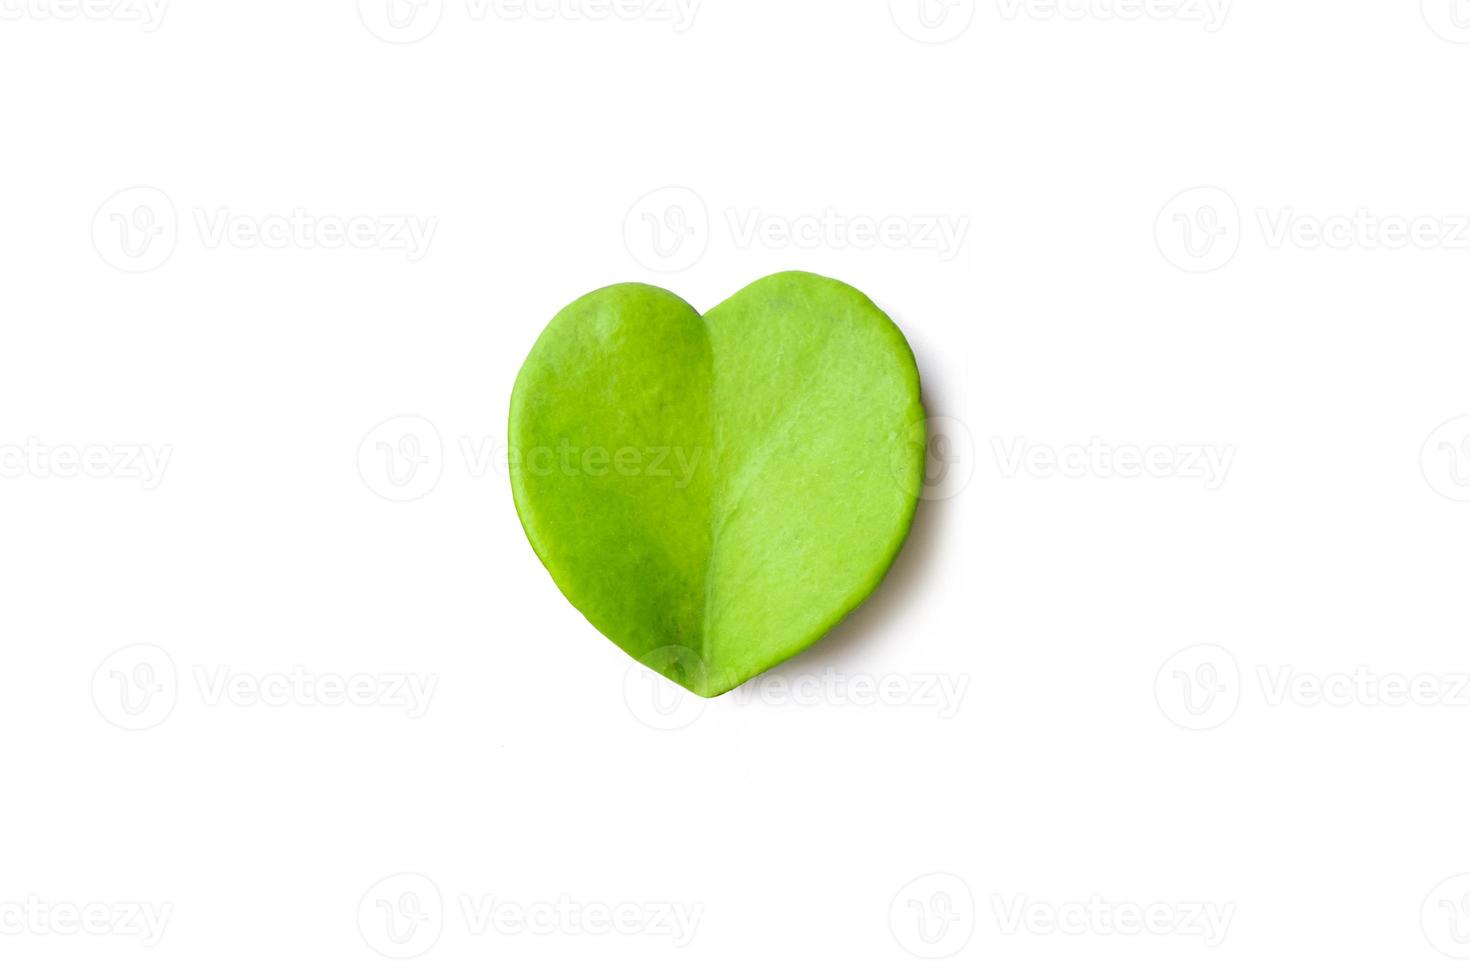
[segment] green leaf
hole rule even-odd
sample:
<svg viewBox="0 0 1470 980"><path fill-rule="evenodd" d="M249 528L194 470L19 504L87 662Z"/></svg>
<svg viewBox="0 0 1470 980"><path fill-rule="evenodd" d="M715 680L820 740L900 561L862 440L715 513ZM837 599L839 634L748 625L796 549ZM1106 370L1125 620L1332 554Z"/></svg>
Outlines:
<svg viewBox="0 0 1470 980"><path fill-rule="evenodd" d="M640 284L610 286L573 302L547 326L521 369L510 403L509 444L514 500L529 541L561 590L595 627L634 658L705 698L723 693L809 647L873 592L893 561L908 531L922 485L925 431L916 364L902 333L866 296L842 282L792 271L760 279L703 316L667 290Z"/></svg>

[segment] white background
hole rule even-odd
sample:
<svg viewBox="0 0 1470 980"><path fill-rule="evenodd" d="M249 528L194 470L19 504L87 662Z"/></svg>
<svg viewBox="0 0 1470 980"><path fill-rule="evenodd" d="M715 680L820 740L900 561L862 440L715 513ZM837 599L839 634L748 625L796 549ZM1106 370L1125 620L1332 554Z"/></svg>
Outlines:
<svg viewBox="0 0 1470 980"><path fill-rule="evenodd" d="M0 0L0 269L0 604L6 628L0 714L7 769L0 815L0 973L8 977L513 976L1235 977L1253 974L1461 976L1470 948L1467 729L1466 553L1470 545L1470 342L1465 309L1470 8L1463 1L1260 3L961 0L706 0L692 11L646 0L599 9L432 1L391 23L379 1L133 4ZM791 267L835 275L867 291L900 322L917 352L930 413L948 418L950 468L887 583L819 648L722 700L691 703L628 661L563 600L523 539L497 455L514 375L545 321L583 291L630 278L665 285L705 309L758 276ZM942 222L965 229L956 249L931 248ZM163 917L162 933L131 923L136 906Z"/></svg>

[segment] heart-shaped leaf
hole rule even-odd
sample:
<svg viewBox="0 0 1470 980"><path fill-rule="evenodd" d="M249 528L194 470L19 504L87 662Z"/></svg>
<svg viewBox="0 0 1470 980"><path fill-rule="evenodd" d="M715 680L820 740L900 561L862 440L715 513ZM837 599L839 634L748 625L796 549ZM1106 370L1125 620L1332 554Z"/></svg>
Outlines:
<svg viewBox="0 0 1470 980"><path fill-rule="evenodd" d="M509 442L514 501L531 544L565 596L606 636L636 659L703 697L722 693L809 647L871 593L892 563L908 531L923 480L925 432L915 360L899 329L864 294L835 280L793 271L761 279L702 316L676 295L651 286L630 283L598 290L572 303L546 327L519 374L511 400Z"/></svg>

